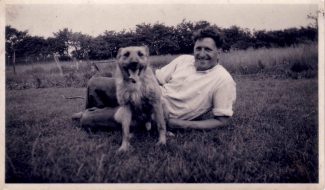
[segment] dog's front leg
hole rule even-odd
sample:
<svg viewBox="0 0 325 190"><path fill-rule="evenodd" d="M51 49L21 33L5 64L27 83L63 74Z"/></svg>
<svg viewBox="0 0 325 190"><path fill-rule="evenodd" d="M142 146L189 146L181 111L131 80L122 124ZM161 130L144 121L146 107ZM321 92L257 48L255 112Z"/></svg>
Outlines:
<svg viewBox="0 0 325 190"><path fill-rule="evenodd" d="M162 107L162 106L160 103L154 106L154 117L155 117L157 121L157 125L159 132L159 142L158 140L157 145L165 145L166 143L166 124Z"/></svg>
<svg viewBox="0 0 325 190"><path fill-rule="evenodd" d="M123 132L122 136L122 143L119 149L118 150L119 152L126 151L129 149L130 145L129 141L130 131L130 127L132 116L132 114L130 108L127 106L121 106L117 111L114 116L115 120L120 123L121 123Z"/></svg>

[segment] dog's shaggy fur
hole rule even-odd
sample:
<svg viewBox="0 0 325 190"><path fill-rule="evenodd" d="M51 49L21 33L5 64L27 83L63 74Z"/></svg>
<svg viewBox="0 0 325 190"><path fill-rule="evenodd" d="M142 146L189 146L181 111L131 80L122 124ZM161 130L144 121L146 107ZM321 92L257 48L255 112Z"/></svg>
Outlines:
<svg viewBox="0 0 325 190"><path fill-rule="evenodd" d="M140 122L146 124L147 129L151 128L151 120L155 118L159 132L159 140L157 144L166 144L166 125L164 117L163 107L161 97L161 92L158 83L150 66L148 61L149 51L146 46L131 46L133 47L120 48L117 57L117 66L115 79L116 81L116 93L118 102L120 106L114 117L116 121L122 124L123 132L123 137L122 144L118 151L125 151L129 149L129 133L131 122Z"/></svg>

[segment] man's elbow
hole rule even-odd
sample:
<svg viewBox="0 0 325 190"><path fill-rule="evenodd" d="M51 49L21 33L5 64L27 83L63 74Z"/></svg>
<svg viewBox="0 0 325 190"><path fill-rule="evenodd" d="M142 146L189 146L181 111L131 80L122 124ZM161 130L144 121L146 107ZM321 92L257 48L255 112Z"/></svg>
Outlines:
<svg viewBox="0 0 325 190"><path fill-rule="evenodd" d="M219 120L220 124L220 126L227 126L229 124L230 118L229 116L221 116L214 118L218 120Z"/></svg>

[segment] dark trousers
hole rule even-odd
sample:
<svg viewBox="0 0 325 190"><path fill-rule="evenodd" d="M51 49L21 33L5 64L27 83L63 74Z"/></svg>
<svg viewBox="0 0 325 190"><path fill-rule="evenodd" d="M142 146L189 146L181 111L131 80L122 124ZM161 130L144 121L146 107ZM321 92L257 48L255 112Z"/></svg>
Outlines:
<svg viewBox="0 0 325 190"><path fill-rule="evenodd" d="M85 111L83 111L80 121L81 126L85 128L89 128L93 129L98 128L121 128L120 124L115 121L114 116L118 108L118 102L116 96L116 89L115 82L114 78L104 77L92 77L89 81L87 87L87 91Z"/></svg>

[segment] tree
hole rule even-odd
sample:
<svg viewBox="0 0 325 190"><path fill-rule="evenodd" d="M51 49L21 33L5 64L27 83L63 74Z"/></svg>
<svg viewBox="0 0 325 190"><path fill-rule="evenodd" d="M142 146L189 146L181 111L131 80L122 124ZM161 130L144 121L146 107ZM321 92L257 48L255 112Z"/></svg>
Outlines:
<svg viewBox="0 0 325 190"><path fill-rule="evenodd" d="M80 32L73 32L67 28L62 29L64 30L59 30L59 32L55 33L54 34L54 38L51 38L47 39L51 42L55 42L51 45L52 47L50 48L54 51L52 52L57 52L60 54L61 58L70 59L73 57L79 59L84 59L89 57L89 53L91 48L91 44L93 40L91 36L83 34Z"/></svg>
<svg viewBox="0 0 325 190"><path fill-rule="evenodd" d="M249 30L247 29L243 29L237 26L231 26L230 28L226 29L223 30L224 36L224 42L226 45L227 46L233 49L247 49L247 48L252 46L253 38Z"/></svg>
<svg viewBox="0 0 325 190"><path fill-rule="evenodd" d="M202 20L197 22L194 24L194 30L197 30L205 28L211 26L211 24L207 21Z"/></svg>
<svg viewBox="0 0 325 190"><path fill-rule="evenodd" d="M67 28L62 29L64 30L59 30L58 32L54 33L54 38L55 44L53 44L52 49L56 52L57 52L62 56L68 56L69 54L69 38L72 32L72 31Z"/></svg>
<svg viewBox="0 0 325 190"><path fill-rule="evenodd" d="M115 56L119 48L122 47L130 46L145 45L143 44L137 40L137 36L136 36L135 32L130 30L131 31L122 30L124 31L122 31L118 33L113 33L113 34L110 39L107 39L109 44L111 48L116 49L116 53L114 49L113 52L114 56Z"/></svg>
<svg viewBox="0 0 325 190"><path fill-rule="evenodd" d="M64 58L71 60L72 57L78 59L107 59L115 57L120 47L139 45L148 45L151 54L159 55L166 54L173 54L192 53L194 44L192 37L194 31L207 27L214 27L219 31L223 40L222 50L237 49L246 49L250 47L258 48L263 47L284 47L317 40L317 32L316 17L308 14L308 18L312 19L316 22L312 26L297 28L290 28L282 30L267 31L263 30L251 32L247 29L244 29L237 26L232 26L229 28L220 28L216 25L212 25L206 21L191 22L184 20L176 26L167 26L162 23L148 24L144 23L136 25L135 30L116 32L107 30L102 34L96 37L92 37L78 32L73 32L69 29L65 28L54 33L54 37L45 38L37 36L29 36L27 31L20 31L10 26L6 26L6 51L7 61L11 57L10 62L12 63L15 73L15 65L18 59L24 57L26 62L32 58L37 59L48 57L54 53L58 53L61 60Z"/></svg>
<svg viewBox="0 0 325 190"><path fill-rule="evenodd" d="M264 30L258 30L260 31L255 31L253 34L255 40L254 47L255 48L259 48L264 47L269 48L272 40L270 35Z"/></svg>
<svg viewBox="0 0 325 190"><path fill-rule="evenodd" d="M309 26L314 28L318 29L318 15L317 14L321 12L319 11L318 10L315 14L309 13L307 16L307 18L311 20L313 22L309 24Z"/></svg>
<svg viewBox="0 0 325 190"><path fill-rule="evenodd" d="M16 74L15 64L16 60L16 52L17 48L22 41L28 36L28 32L26 31L19 31L9 25L10 26L6 26L5 30L6 46L6 54L11 56L13 61L12 60L13 71L14 69L14 74Z"/></svg>
<svg viewBox="0 0 325 190"><path fill-rule="evenodd" d="M17 54L20 56L24 56L27 63L27 58L32 57L37 60L44 58L47 54L49 54L48 50L48 46L47 42L43 37L33 36L27 36L19 45L17 48Z"/></svg>
<svg viewBox="0 0 325 190"><path fill-rule="evenodd" d="M184 19L183 19L181 23L176 26L176 35L179 48L180 51L176 53L192 53L194 44L192 40L192 35L194 31L194 24L191 22Z"/></svg>
<svg viewBox="0 0 325 190"><path fill-rule="evenodd" d="M143 23L141 24L136 25L135 33L136 35L137 42L141 42L147 45L151 43L151 42L150 38L151 40L150 34L151 36L152 25L150 24Z"/></svg>
<svg viewBox="0 0 325 190"><path fill-rule="evenodd" d="M108 46L106 41L105 41L103 36L101 35L95 38L94 38L90 44L90 48L89 57L91 59L96 59L94 60L101 59L105 59L109 58L109 54L107 47Z"/></svg>
<svg viewBox="0 0 325 190"><path fill-rule="evenodd" d="M71 33L73 32L70 32L68 38L68 51L69 49L73 49L71 52L73 57L77 58L78 59L88 59L89 56L88 55L90 51L90 44L92 40L92 37L88 35L85 35L79 32Z"/></svg>
<svg viewBox="0 0 325 190"><path fill-rule="evenodd" d="M151 41L149 47L149 48L153 50L153 52L157 55L170 53L171 51L173 52L179 48L177 41L177 39L174 34L174 28L172 27L168 27L163 24L159 23L157 23L153 25L151 29Z"/></svg>
<svg viewBox="0 0 325 190"><path fill-rule="evenodd" d="M113 31L105 31L104 34L100 35L97 37L91 40L90 45L89 58L92 59L107 59L115 57L117 53L119 47L120 47L122 40L121 38L124 38L121 36L119 36L119 34Z"/></svg>

